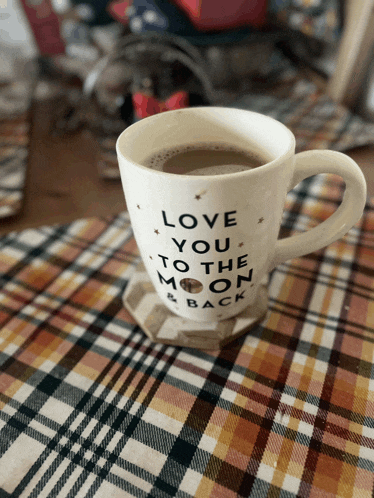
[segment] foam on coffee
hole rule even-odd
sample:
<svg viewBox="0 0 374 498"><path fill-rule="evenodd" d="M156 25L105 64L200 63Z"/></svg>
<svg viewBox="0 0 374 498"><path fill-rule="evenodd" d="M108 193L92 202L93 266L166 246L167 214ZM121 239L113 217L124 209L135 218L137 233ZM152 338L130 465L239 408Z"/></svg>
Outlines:
<svg viewBox="0 0 374 498"><path fill-rule="evenodd" d="M267 161L254 153L229 144L215 143L196 143L162 150L143 161L145 166L156 170L176 174L201 176L226 174L246 171L265 164Z"/></svg>

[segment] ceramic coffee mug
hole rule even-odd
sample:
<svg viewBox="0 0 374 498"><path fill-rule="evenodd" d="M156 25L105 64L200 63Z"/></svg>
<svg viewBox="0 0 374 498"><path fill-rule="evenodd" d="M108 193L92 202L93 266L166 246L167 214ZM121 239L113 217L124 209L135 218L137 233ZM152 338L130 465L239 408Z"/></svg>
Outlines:
<svg viewBox="0 0 374 498"><path fill-rule="evenodd" d="M248 111L228 108L205 107L170 111L147 118L132 125L121 134L117 142L117 152L123 187L136 241L149 276L159 296L168 308L179 316L202 322L223 320L238 314L254 303L262 280L272 268L285 261L318 250L343 236L361 218L366 198L366 185L364 177L358 165L346 155L332 151L309 151L295 154L295 138L289 129L272 118ZM266 159L266 164L243 172L216 175L198 176L168 173L143 166L146 159L162 150L197 143L224 143L252 152ZM332 173L342 176L346 185L343 201L335 213L316 227L302 234L277 240L287 193L303 179L321 173Z"/></svg>

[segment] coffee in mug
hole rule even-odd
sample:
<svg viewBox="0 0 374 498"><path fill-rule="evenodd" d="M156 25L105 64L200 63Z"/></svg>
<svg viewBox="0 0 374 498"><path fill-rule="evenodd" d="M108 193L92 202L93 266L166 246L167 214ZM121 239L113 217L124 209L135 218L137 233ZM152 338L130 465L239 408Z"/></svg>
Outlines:
<svg viewBox="0 0 374 498"><path fill-rule="evenodd" d="M148 167L155 170L169 173L185 175L197 175L199 176L229 174L244 171L258 167L266 163L266 158L262 158L256 153L224 143L196 143L164 149L152 155L144 161L144 166Z"/></svg>

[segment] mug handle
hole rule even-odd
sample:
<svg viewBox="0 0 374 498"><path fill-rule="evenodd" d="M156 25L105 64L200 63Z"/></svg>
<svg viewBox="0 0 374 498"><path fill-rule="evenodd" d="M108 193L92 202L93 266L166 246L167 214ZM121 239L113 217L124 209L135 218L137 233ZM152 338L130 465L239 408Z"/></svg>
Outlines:
<svg viewBox="0 0 374 498"><path fill-rule="evenodd" d="M306 178L317 174L328 173L339 175L343 178L346 187L342 202L336 211L329 218L310 230L301 234L278 240L276 244L271 269L287 260L308 254L328 245L345 235L349 230L361 217L366 203L366 182L363 174L356 162L346 155L337 151L323 150L314 150L298 153L295 157L295 168L289 191L293 189L297 184Z"/></svg>

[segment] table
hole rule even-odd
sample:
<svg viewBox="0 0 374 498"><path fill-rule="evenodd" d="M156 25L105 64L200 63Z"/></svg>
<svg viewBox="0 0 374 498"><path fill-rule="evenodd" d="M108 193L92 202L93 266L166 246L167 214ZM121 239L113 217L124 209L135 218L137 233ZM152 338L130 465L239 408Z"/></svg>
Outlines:
<svg viewBox="0 0 374 498"><path fill-rule="evenodd" d="M0 238L1 293L0 298L0 497L215 497L372 497L374 486L374 200L368 200L363 218L343 239L317 252L282 264L271 273L269 284L269 311L265 320L241 338L214 352L151 343L122 305L122 295L139 259L127 212L110 217L81 219L64 225L47 226L9 233ZM329 216L341 199L343 188L337 177L329 175L307 179L289 194L282 224L282 237L310 228Z"/></svg>

